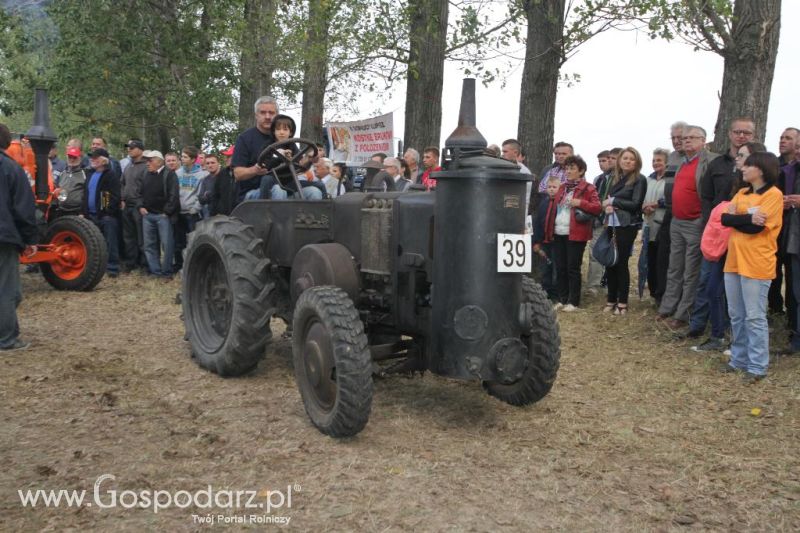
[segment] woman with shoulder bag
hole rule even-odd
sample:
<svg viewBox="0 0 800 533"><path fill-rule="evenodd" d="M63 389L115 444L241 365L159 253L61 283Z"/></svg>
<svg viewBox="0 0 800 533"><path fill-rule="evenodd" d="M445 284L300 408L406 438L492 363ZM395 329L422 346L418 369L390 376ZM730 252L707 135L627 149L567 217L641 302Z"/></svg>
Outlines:
<svg viewBox="0 0 800 533"><path fill-rule="evenodd" d="M630 278L628 263L632 250L633 244L642 221L642 206L647 187L646 179L640 172L643 165L639 152L634 147L626 147L619 155L609 188L608 197L603 203L606 215L607 231L615 235L618 258L615 264L607 268L608 294L604 312L612 312L616 315L623 315L627 313Z"/></svg>
<svg viewBox="0 0 800 533"><path fill-rule="evenodd" d="M579 307L581 291L581 265L586 244L592 237L592 225L595 218L602 211L596 187L584 180L587 166L584 160L579 156L570 156L565 160L566 182L561 185L553 201L549 205L545 221L545 242L553 242L557 278L558 300L554 307L569 312L574 311Z"/></svg>

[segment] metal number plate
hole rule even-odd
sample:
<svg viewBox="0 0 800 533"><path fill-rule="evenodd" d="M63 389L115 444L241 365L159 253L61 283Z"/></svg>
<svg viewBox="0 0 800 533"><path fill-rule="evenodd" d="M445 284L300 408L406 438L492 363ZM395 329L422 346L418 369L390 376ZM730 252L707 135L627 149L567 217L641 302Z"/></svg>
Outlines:
<svg viewBox="0 0 800 533"><path fill-rule="evenodd" d="M532 264L532 240L530 234L498 234L497 263L497 272L505 273L514 272L530 272Z"/></svg>

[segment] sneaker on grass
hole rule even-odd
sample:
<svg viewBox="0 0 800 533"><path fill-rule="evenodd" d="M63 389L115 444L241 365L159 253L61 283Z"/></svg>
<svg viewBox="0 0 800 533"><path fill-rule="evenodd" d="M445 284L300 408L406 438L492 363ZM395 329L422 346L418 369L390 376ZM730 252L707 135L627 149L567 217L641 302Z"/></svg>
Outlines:
<svg viewBox="0 0 800 533"><path fill-rule="evenodd" d="M30 345L30 343L17 339L11 346L5 347L0 348L0 352L8 352L27 349Z"/></svg>
<svg viewBox="0 0 800 533"><path fill-rule="evenodd" d="M721 352L725 350L728 346L724 339L711 337L704 342L699 345L693 346L689 349L696 352L702 352L717 351Z"/></svg>

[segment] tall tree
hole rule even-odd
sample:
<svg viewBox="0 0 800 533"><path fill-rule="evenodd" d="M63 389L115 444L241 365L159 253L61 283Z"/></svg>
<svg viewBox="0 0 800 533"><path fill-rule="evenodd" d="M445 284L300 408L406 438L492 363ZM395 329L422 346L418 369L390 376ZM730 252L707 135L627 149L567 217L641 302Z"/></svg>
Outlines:
<svg viewBox="0 0 800 533"><path fill-rule="evenodd" d="M613 28L631 25L631 18L639 12L632 8L630 0L595 0L578 3L573 0L520 0L520 6L524 12L527 25L526 48L520 94L520 109L518 127L518 138L527 153L527 163L534 173L551 162L554 131L554 122L558 85L561 78L561 67L588 41L597 35Z"/></svg>
<svg viewBox="0 0 800 533"><path fill-rule="evenodd" d="M149 0L146 11L139 0L84 0L80 2L37 3L37 17L9 36L19 35L11 41L25 44L5 49L4 67L14 80L22 80L7 96L8 108L25 112L31 107L33 87L49 88L53 127L61 137L103 135L114 145L132 135L141 135L149 146L166 149L185 143L199 143L211 128L223 131L235 114L233 103L233 62L227 47L222 47L224 25L216 23L230 16L237 0ZM41 20L55 37L47 46L37 44L24 37L37 27L36 20ZM97 20L115 20L114 30L85 31L87 27L96 27Z"/></svg>
<svg viewBox="0 0 800 533"><path fill-rule="evenodd" d="M303 60L303 92L302 103L301 136L318 142L322 142L324 96L328 81L329 50L330 46L329 37L329 25L333 14L338 7L336 0L308 0L308 8L306 38Z"/></svg>
<svg viewBox="0 0 800 533"><path fill-rule="evenodd" d="M652 36L683 40L698 49L716 53L724 59L724 66L719 108L714 133L715 138L712 149L719 152L725 151L728 143L726 132L732 120L740 116L750 116L755 120L757 138L763 140L765 135L770 97L779 41L781 12L781 0L685 0L678 2L671 0L640 0L634 3L647 14L640 19L647 21Z"/></svg>
<svg viewBox="0 0 800 533"><path fill-rule="evenodd" d="M420 151L428 146L439 146L442 112L441 103L448 22L448 0L409 0L408 6L409 20L409 43L405 114L405 125L404 146L416 148Z"/></svg>
<svg viewBox="0 0 800 533"><path fill-rule="evenodd" d="M526 0L522 3L527 23L526 51L521 83L518 128L518 139L527 152L527 161L533 172L537 172L550 161L553 142L557 90L561 66L564 60L564 26L565 0Z"/></svg>
<svg viewBox="0 0 800 533"><path fill-rule="evenodd" d="M244 30L240 36L239 45L241 51L240 58L238 124L240 131L255 125L253 104L260 96L273 95L273 75L276 67L274 59L277 47L277 30L275 23L276 0L244 0Z"/></svg>

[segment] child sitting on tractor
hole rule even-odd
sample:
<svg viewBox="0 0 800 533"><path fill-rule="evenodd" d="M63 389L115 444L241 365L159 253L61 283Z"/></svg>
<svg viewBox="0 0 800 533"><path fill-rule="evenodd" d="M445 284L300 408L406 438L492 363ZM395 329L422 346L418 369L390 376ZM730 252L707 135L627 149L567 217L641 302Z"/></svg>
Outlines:
<svg viewBox="0 0 800 533"><path fill-rule="evenodd" d="M287 163L280 155L274 154L265 164L266 168L273 171L261 179L261 185L257 196L253 195L249 198L281 200L285 199L296 194L296 186L291 169L286 165L276 171L281 164ZM271 133L277 142L283 142L295 136L296 128L295 121L287 115L278 114L271 122ZM298 176L303 198L307 200L321 200L325 195L324 187L319 183L314 183ZM298 147L293 143L287 148L279 150L285 158L290 160L298 154Z"/></svg>

